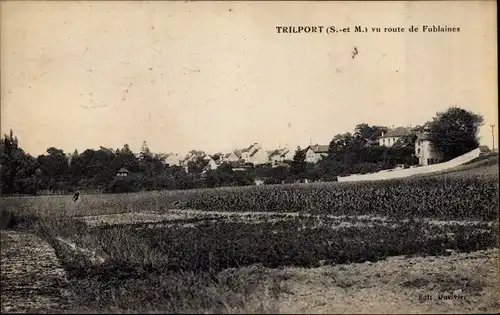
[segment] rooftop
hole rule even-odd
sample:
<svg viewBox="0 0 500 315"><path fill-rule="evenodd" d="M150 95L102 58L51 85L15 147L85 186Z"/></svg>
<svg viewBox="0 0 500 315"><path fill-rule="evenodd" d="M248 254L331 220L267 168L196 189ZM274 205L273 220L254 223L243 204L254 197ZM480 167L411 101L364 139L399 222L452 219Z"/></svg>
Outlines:
<svg viewBox="0 0 500 315"><path fill-rule="evenodd" d="M329 149L329 145L323 145L315 144L308 147L314 152L317 153L328 153Z"/></svg>
<svg viewBox="0 0 500 315"><path fill-rule="evenodd" d="M382 135L381 138L394 137L400 137L408 135L412 134L411 133L411 128L407 127L398 127L388 131L388 132Z"/></svg>

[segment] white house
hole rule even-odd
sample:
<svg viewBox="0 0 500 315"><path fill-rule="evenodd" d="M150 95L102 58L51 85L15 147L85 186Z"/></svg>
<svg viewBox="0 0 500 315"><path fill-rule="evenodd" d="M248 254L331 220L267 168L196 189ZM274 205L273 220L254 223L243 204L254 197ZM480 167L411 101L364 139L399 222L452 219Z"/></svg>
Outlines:
<svg viewBox="0 0 500 315"><path fill-rule="evenodd" d="M282 161L292 161L295 155L296 150L293 150L288 148L284 148L283 150L282 148L281 158L282 156Z"/></svg>
<svg viewBox="0 0 500 315"><path fill-rule="evenodd" d="M245 162L247 162L251 163L255 165L269 163L269 156L265 149L259 148L255 148L249 155L248 159L245 159Z"/></svg>
<svg viewBox="0 0 500 315"><path fill-rule="evenodd" d="M205 167L204 171L212 170L216 170L219 166L219 164L213 158L208 155L203 159L208 162L207 166Z"/></svg>
<svg viewBox="0 0 500 315"><path fill-rule="evenodd" d="M246 162L250 162L250 157L254 152L255 151L259 149L262 149L261 145L256 142L256 143L253 144L246 148L241 150L241 159L242 159Z"/></svg>
<svg viewBox="0 0 500 315"><path fill-rule="evenodd" d="M277 163L282 161L281 155L281 151L280 149L276 149L276 150L271 151L271 153L269 153L269 159L273 166L277 164Z"/></svg>
<svg viewBox="0 0 500 315"><path fill-rule="evenodd" d="M295 153L296 152L292 150L287 148L282 148L284 149L278 149L268 152L269 154L269 159L273 167L285 161L289 161L293 160Z"/></svg>
<svg viewBox="0 0 500 315"><path fill-rule="evenodd" d="M269 163L269 155L267 151L263 149L261 145L257 142L242 150L241 151L241 155L240 159L244 161L246 163L251 163L255 165Z"/></svg>
<svg viewBox="0 0 500 315"><path fill-rule="evenodd" d="M382 133L382 135L379 139L379 145L382 146L390 147L394 145L396 143L403 137L411 134L411 129L409 128L401 127L397 127L397 128L390 130L386 133Z"/></svg>
<svg viewBox="0 0 500 315"><path fill-rule="evenodd" d="M180 154L176 153L169 153L165 155L165 164L167 164L170 166L172 166L177 165L177 166L181 165L181 162L183 159Z"/></svg>
<svg viewBox="0 0 500 315"><path fill-rule="evenodd" d="M199 158L205 158L206 155L205 152L201 151L191 150L180 162L180 164L184 166L188 166L186 165L191 161L195 161Z"/></svg>
<svg viewBox="0 0 500 315"><path fill-rule="evenodd" d="M221 156L223 162L236 162L240 160L240 156L237 155L236 152L230 152L232 153L227 153Z"/></svg>
<svg viewBox="0 0 500 315"><path fill-rule="evenodd" d="M417 134L417 139L415 142L415 154L419 160L419 164L424 166L434 164L438 162L438 157L434 149L433 149L427 133Z"/></svg>
<svg viewBox="0 0 500 315"><path fill-rule="evenodd" d="M320 145L317 144L309 146L305 149L306 153L305 161L309 163L316 163L328 155L328 151L329 147L328 145Z"/></svg>

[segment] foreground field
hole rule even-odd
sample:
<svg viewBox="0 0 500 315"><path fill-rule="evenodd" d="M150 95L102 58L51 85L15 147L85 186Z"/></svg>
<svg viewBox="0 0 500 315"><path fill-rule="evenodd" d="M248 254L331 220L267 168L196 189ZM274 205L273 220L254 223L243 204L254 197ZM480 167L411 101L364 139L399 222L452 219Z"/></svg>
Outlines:
<svg viewBox="0 0 500 315"><path fill-rule="evenodd" d="M477 172L476 168L465 168L449 174L381 182L359 183L319 183L304 185L285 185L142 193L138 194L84 196L80 203L73 203L69 196L2 199L3 205L12 212L13 218L5 226L34 233L50 244L66 272L70 290L68 298L71 312L211 312L220 313L249 312L335 313L340 312L431 312L498 311L499 305L494 289L499 274L492 261L498 257L498 172Z"/></svg>
<svg viewBox="0 0 500 315"><path fill-rule="evenodd" d="M45 292L36 289L19 299L4 293L17 292L8 289L19 288L32 280L29 270L2 269L2 312L23 311L78 313L85 312L99 313L150 312L243 313L448 313L495 313L500 311L497 294L498 278L498 249L440 256L416 257L395 256L382 261L325 266L315 268L283 267L272 269L257 265L226 269L213 273L138 273L124 268L107 266L99 271L95 267L86 269L85 275L76 273L67 259L72 255L69 250L56 246L59 256L65 263L69 281L54 282L51 287L45 287ZM20 248L15 245L18 237L15 232L2 233L2 251L11 253L11 261L27 263L29 258L20 255ZM40 274L57 274L58 264L44 264ZM69 292L63 297L58 293L66 288ZM41 254L50 254L50 250L43 250Z"/></svg>

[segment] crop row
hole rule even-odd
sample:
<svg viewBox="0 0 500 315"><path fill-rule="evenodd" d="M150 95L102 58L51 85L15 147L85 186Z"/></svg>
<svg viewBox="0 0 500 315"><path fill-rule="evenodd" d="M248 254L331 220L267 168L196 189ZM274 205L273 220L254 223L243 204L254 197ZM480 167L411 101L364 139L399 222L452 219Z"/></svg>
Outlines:
<svg viewBox="0 0 500 315"><path fill-rule="evenodd" d="M297 212L338 215L370 215L389 216L398 218L419 217L428 217L445 220L451 219L494 220L498 213L498 176L451 176L442 175L431 177L419 177L404 179L370 182L337 183L333 182L305 184L272 185L241 187L231 187L177 191L159 191L112 195L82 195L81 200L77 205L68 196L16 197L2 198L2 204L6 209L20 213L26 213L45 216L60 216L68 214L81 215L95 215L132 212L160 211L175 208L188 208L204 210L221 211Z"/></svg>
<svg viewBox="0 0 500 315"><path fill-rule="evenodd" d="M496 218L498 209L498 182L496 178L488 177L461 176L461 177L440 176L438 177L418 178L372 182L342 183L332 184L292 185L262 186L215 190L205 190L191 195L185 207L206 210L291 212L305 212L317 214L348 215L375 215L399 217L431 217L443 219L468 219L491 220Z"/></svg>
<svg viewBox="0 0 500 315"><path fill-rule="evenodd" d="M497 241L495 228L486 224L473 226L458 225L438 226L421 221L410 221L394 226L387 225L373 226L349 226L339 229L314 226L314 221L308 222L303 218L299 220L282 221L270 223L248 224L237 222L208 222L193 228L174 226L167 228L148 229L147 227L121 226L90 228L81 223L58 221L41 228L42 234L54 236L59 235L73 241L79 246L93 249L110 264L152 271L218 271L228 268L259 264L270 267L292 265L308 267L317 266L322 263L330 264L374 261L397 255L441 255L450 249L464 252L494 247Z"/></svg>

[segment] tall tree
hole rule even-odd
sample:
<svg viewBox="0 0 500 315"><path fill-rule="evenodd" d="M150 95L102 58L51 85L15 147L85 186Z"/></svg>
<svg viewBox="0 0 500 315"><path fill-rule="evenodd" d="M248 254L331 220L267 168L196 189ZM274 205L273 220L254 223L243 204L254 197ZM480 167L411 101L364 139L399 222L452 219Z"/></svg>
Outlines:
<svg viewBox="0 0 500 315"><path fill-rule="evenodd" d="M455 106L453 106L443 112L438 112L429 125L429 135L432 146L437 152L443 161L449 160L466 153L478 147L479 143L478 133L480 127L484 121L482 116Z"/></svg>
<svg viewBox="0 0 500 315"><path fill-rule="evenodd" d="M373 141L378 139L382 134L383 133L388 131L388 128L383 126L369 126L371 125L365 123L361 123L356 126L354 132L354 136L360 138L364 140L368 140Z"/></svg>
<svg viewBox="0 0 500 315"><path fill-rule="evenodd" d="M5 134L0 145L0 194L5 194L5 195L17 193L28 194L36 193L37 183L36 172L38 168L38 164L35 158L25 153L23 149L19 147L18 140L13 134L13 130L10 130L9 135Z"/></svg>
<svg viewBox="0 0 500 315"><path fill-rule="evenodd" d="M17 137L14 137L12 129L11 129L9 135L5 134L2 143L0 154L0 163L1 167L0 172L1 185L1 190L3 194L9 194L14 193L14 183L19 166L19 162L16 157L19 149L18 145L18 141Z"/></svg>
<svg viewBox="0 0 500 315"><path fill-rule="evenodd" d="M65 184L64 184L68 177L69 173L69 166L68 159L66 155L63 150L53 147L51 147L46 150L47 155L40 155L37 159L40 165L42 181L42 185L47 187L50 191L59 191L65 189Z"/></svg>
<svg viewBox="0 0 500 315"><path fill-rule="evenodd" d="M116 173L121 167L125 168L131 172L134 173L139 171L139 160L131 150L128 144L125 144L122 149L121 149L116 153L115 158L115 159L112 164L113 169Z"/></svg>
<svg viewBox="0 0 500 315"><path fill-rule="evenodd" d="M306 161L306 149L302 150L299 145L296 150L292 163L291 161L290 173L295 176L299 176L304 174L306 169L307 164Z"/></svg>

